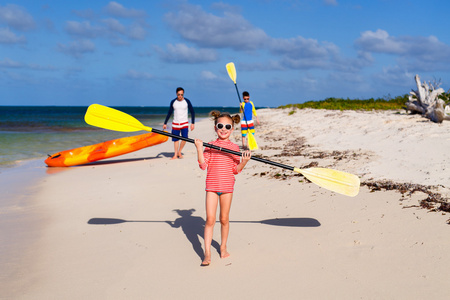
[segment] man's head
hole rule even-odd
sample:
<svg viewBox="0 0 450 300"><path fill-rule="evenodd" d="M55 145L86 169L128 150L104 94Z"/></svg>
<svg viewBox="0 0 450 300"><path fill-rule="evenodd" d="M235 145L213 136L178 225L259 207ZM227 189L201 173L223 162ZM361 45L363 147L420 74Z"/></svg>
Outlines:
<svg viewBox="0 0 450 300"><path fill-rule="evenodd" d="M247 102L249 101L250 97L249 93L246 91L245 91L242 93L244 101Z"/></svg>
<svg viewBox="0 0 450 300"><path fill-rule="evenodd" d="M177 98L177 100L182 101L184 98L184 89L182 87L178 87L176 90Z"/></svg>

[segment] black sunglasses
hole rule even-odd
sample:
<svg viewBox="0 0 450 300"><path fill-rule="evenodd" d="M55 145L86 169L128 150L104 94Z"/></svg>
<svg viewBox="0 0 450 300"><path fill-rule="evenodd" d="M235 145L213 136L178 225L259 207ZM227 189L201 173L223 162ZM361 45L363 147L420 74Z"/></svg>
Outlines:
<svg viewBox="0 0 450 300"><path fill-rule="evenodd" d="M232 125L231 124L227 124L217 123L216 126L217 129L222 129L224 126L226 130L230 130L232 129Z"/></svg>

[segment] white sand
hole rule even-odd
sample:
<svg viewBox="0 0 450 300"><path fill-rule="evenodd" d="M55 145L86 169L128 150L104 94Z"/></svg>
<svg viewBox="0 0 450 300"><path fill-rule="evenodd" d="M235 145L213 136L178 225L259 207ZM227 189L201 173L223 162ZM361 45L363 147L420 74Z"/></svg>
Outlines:
<svg viewBox="0 0 450 300"><path fill-rule="evenodd" d="M418 208L405 208L425 198L424 193L416 193L400 201L401 195L394 191L371 192L363 186L358 196L351 198L333 193L309 183L296 176L283 180L271 179L269 174L290 173L252 160L237 178L231 214L231 231L228 245L231 257L221 260L215 252L210 267L200 268L204 217L204 188L206 173L198 168L194 145L186 144L184 160L170 161L174 145L170 142L110 160L106 163L62 169L52 169L41 184L33 202L33 210L43 222L36 243L29 248L21 266L0 286L0 299L194 299L212 297L219 299L269 299L278 298L299 299L448 299L446 287L450 276L450 227L446 222L450 215ZM427 122L418 116L397 115L390 112L372 113L302 110L290 115L288 110L259 110L261 126L257 127L257 144L265 149L257 152L274 160L295 166L303 166L314 160L322 166L358 174L362 181L384 179L430 185L443 185L438 190L446 196L450 185L448 157L450 122L439 125ZM306 138L305 153L349 150L358 157L336 161L330 157L322 159L302 156L277 157L284 145L302 136ZM205 120L198 123L191 135L210 142L214 136L212 121ZM215 228L214 241L220 241L220 225ZM233 141L240 141L239 132L235 131Z"/></svg>

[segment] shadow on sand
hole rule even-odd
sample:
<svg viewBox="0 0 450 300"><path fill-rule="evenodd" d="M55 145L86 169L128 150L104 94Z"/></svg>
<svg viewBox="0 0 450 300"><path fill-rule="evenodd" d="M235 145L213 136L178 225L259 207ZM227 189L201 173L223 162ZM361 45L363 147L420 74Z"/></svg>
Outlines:
<svg viewBox="0 0 450 300"><path fill-rule="evenodd" d="M127 220L115 218L93 218L88 221L88 224L93 225L110 225L133 222L146 223L166 223L173 228L181 228L186 237L199 257L203 260L203 249L199 237L204 239L204 228L205 220L201 217L192 215L195 209L176 209L174 210L180 217L173 221L163 220ZM262 224L275 226L294 227L318 227L321 225L319 221L312 218L277 218L273 219L269 219L258 221L248 221L230 220L230 223L255 224ZM220 246L218 242L213 240L212 245L220 254Z"/></svg>
<svg viewBox="0 0 450 300"><path fill-rule="evenodd" d="M164 157L171 157L170 153L166 152L161 152L155 156L149 157L132 158L126 159L113 159L101 160L82 165L76 166L73 167L77 167L90 166L101 165L105 165L110 164L121 163L139 161L156 159Z"/></svg>

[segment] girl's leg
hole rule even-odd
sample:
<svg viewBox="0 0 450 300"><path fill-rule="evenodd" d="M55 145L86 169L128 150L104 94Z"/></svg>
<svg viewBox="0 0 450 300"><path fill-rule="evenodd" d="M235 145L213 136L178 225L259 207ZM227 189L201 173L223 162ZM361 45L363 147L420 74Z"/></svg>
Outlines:
<svg viewBox="0 0 450 300"><path fill-rule="evenodd" d="M216 220L216 215L218 200L218 196L216 193L207 191L206 194L206 220L204 232L204 241L205 251L203 260L202 265L208 265L211 261L211 246L213 235L213 231Z"/></svg>
<svg viewBox="0 0 450 300"><path fill-rule="evenodd" d="M221 234L221 247L220 245L221 258L225 258L229 256L231 256L230 255L227 250L227 241L229 233L229 216L231 205L233 193L224 193L219 197L220 201L220 212Z"/></svg>

